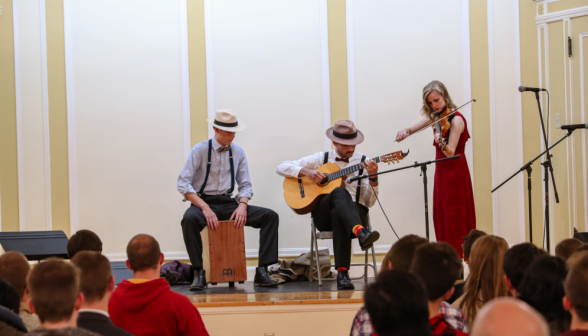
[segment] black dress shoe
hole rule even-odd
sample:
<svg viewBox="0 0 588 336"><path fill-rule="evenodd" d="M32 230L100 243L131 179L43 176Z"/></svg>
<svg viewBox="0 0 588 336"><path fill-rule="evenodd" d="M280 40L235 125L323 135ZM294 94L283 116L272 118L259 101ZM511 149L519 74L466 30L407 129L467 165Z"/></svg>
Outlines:
<svg viewBox="0 0 588 336"><path fill-rule="evenodd" d="M373 243L378 240L380 236L379 232L375 231L370 231L364 228L359 233L358 240L362 251L365 251L373 246Z"/></svg>
<svg viewBox="0 0 588 336"><path fill-rule="evenodd" d="M350 279L348 271L339 271L337 277L337 289L340 290L352 290L355 288L353 284Z"/></svg>
<svg viewBox="0 0 588 336"><path fill-rule="evenodd" d="M198 291L207 288L207 285L205 271L204 269L200 270L194 270L194 279L189 289L191 291Z"/></svg>
<svg viewBox="0 0 588 336"><path fill-rule="evenodd" d="M276 287L278 286L278 282L272 279L271 278L267 272L266 268L264 267L257 267L256 269L256 273L254 279L254 286L257 287Z"/></svg>

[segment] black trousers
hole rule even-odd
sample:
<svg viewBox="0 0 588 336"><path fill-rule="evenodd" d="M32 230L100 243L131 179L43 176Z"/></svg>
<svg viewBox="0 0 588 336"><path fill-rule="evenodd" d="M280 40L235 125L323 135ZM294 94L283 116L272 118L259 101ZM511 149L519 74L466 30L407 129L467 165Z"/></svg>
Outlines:
<svg viewBox="0 0 588 336"><path fill-rule="evenodd" d="M354 226L360 224L366 226L368 222L368 215L369 209L362 205L353 201L348 191L342 187L338 187L329 194L323 197L315 209L312 213L313 220L316 227L319 231L333 231L333 244L335 256L335 268L344 267L349 269L351 258L351 239L356 238L352 231Z"/></svg>
<svg viewBox="0 0 588 336"><path fill-rule="evenodd" d="M259 253L259 266L267 266L278 262L278 235L279 217L277 213L270 209L249 205L247 207L247 219L246 226L252 227L260 230ZM195 269L202 269L203 265L202 253L203 251L201 235L201 231L207 226L206 218L200 208L192 204L186 211L181 222L184 241L191 262ZM212 211L216 214L219 221L229 220L232 214L237 208L239 203L235 199L228 196L211 196L203 195L202 198L210 207Z"/></svg>

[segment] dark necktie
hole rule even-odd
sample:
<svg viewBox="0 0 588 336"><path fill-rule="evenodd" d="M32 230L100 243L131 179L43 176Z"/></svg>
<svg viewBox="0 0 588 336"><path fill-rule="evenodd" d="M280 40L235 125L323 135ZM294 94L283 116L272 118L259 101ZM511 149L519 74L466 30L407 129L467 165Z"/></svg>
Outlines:
<svg viewBox="0 0 588 336"><path fill-rule="evenodd" d="M334 159L338 162L339 161L349 163L349 158L341 158L337 157Z"/></svg>

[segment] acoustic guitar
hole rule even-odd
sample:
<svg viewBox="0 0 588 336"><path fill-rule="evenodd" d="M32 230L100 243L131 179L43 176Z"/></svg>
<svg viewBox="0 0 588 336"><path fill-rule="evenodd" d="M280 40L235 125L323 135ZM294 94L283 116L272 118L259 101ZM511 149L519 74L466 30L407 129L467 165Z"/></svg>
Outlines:
<svg viewBox="0 0 588 336"><path fill-rule="evenodd" d="M343 181L341 177L354 173L364 167L358 164L341 169L334 163L327 163L316 169L327 177L319 184L309 179L305 176L297 178L287 177L284 182L283 187L284 196L287 203L296 214L306 214L311 212L317 205L323 196L329 194L336 188L341 186ZM384 162L389 164L398 162L408 155L408 152L397 151L395 152L376 157L372 159L377 163Z"/></svg>

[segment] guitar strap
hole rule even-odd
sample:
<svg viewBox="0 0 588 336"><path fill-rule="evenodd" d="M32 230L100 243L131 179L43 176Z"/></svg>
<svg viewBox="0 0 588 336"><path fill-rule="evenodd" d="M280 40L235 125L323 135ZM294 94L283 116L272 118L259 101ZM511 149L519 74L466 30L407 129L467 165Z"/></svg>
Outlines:
<svg viewBox="0 0 588 336"><path fill-rule="evenodd" d="M359 203L360 194L361 190L361 180L359 180L358 183L356 194L356 198L355 202L358 203ZM324 155L324 164L328 163L328 160L329 152L325 152ZM359 171L358 176L362 175L363 173L363 166ZM365 155L362 155L362 156L361 162L363 163L365 161L366 157Z"/></svg>
<svg viewBox="0 0 588 336"><path fill-rule="evenodd" d="M203 193L209 176L211 165L212 142L212 139L210 139L208 145L208 155L206 173L204 181L198 193L200 197ZM232 195L234 188L234 180L235 182L234 173L234 166L232 153L232 149L233 148L229 147L229 157L231 176L231 187L229 191L228 192L229 195Z"/></svg>

